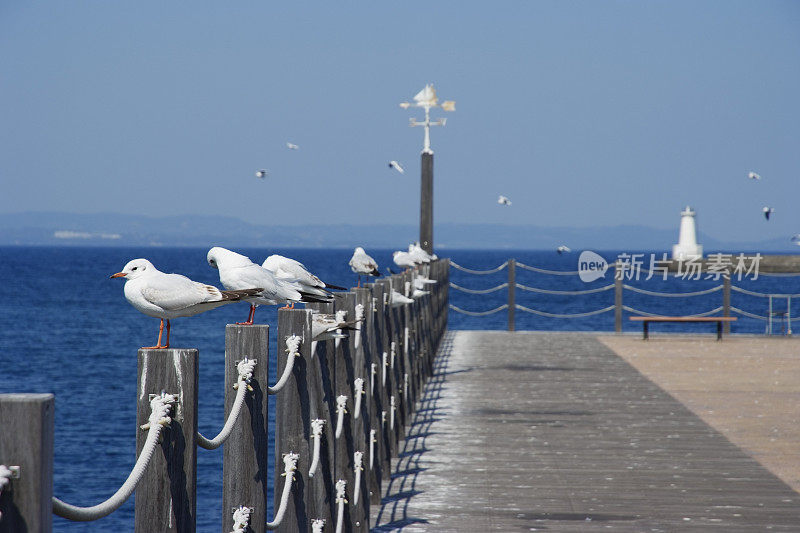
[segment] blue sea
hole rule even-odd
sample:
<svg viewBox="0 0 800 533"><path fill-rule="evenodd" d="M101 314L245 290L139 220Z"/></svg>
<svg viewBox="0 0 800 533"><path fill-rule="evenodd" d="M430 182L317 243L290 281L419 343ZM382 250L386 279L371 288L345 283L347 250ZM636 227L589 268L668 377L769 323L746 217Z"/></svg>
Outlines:
<svg viewBox="0 0 800 533"><path fill-rule="evenodd" d="M0 277L5 294L0 306L0 392L54 392L56 399L54 495L70 504L93 506L111 496L128 474L135 460L135 401L137 348L156 343L158 320L140 314L124 300L122 280L108 278L132 258L147 257L162 271L182 273L198 281L219 285L217 271L206 265L206 249L180 248L0 247ZM171 346L200 349L199 408L200 432L214 437L223 425L224 324L245 320L249 307L244 304L232 304L192 318L173 320ZM454 250L440 253L469 269L486 270L495 268L512 257L523 264L556 271L576 271L578 253L559 255L551 251L500 251ZM200 532L221 530L221 483L222 451L198 450L197 523ZM357 281L347 265L353 250L288 249L284 250L239 249L259 263L271 252L295 257L328 282L351 287ZM613 289L580 296L541 294L517 289L515 302L531 309L558 314L574 314L600 309L614 304ZM655 314L691 314L710 310L722 305L722 291L690 298L663 298L624 291L624 305ZM582 318L548 318L516 310L516 329L613 331L613 311ZM573 276L556 276L529 271L517 266L516 281L524 286L552 290L583 290L613 284L613 271L588 284ZM133 504L132 500L111 515L94 523L72 523L57 517L53 520L56 531L133 531ZM625 283L655 292L692 292L712 288L722 281L669 279L663 282L659 274L645 282L646 273ZM506 289L479 296L450 290L450 303L470 311L488 311L508 302ZM732 282L750 291L769 293L800 293L800 277L762 277ZM450 329L507 329L507 314L505 310L485 317L470 317L450 311ZM485 290L507 281L507 268L490 275L472 275L451 268L451 281L462 287ZM767 299L733 292L731 305L758 316L767 316ZM741 316L731 329L736 333L764 334L765 322ZM276 324L276 308L260 307L255 314L257 323ZM711 331L711 326L662 325L655 331ZM390 250L367 250L384 268L392 263ZM773 310L786 310L786 299L775 299ZM274 382L275 354L273 349L269 368ZM638 331L641 327L629 324L625 313L625 330ZM611 263L617 252L600 253Z"/></svg>

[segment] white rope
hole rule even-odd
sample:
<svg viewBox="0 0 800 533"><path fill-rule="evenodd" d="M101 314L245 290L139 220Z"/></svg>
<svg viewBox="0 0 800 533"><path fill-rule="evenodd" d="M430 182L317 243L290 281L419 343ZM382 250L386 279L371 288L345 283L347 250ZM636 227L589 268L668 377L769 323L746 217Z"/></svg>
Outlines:
<svg viewBox="0 0 800 533"><path fill-rule="evenodd" d="M355 451L353 456L354 468L355 473L354 482L353 505L358 505L359 501L359 497L361 481L361 477L363 469L363 452L359 451Z"/></svg>
<svg viewBox="0 0 800 533"><path fill-rule="evenodd" d="M301 338L296 335L288 336L285 342L286 346L286 351L288 355L286 366L282 375L278 382L273 386L268 388L268 393L273 395L280 391L286 384L292 372L295 358L300 356L299 349L301 342Z"/></svg>
<svg viewBox="0 0 800 533"><path fill-rule="evenodd" d="M169 415L172 405L178 400L176 395L163 393L154 396L150 402L151 414L147 423L140 428L149 431L140 454L129 476L120 488L106 501L91 507L80 507L68 504L55 497L52 498L53 513L60 517L75 521L93 521L108 515L121 506L134 491L144 474L157 447L162 428L170 424L171 420Z"/></svg>
<svg viewBox="0 0 800 533"><path fill-rule="evenodd" d="M577 275L580 271L559 271L543 269L527 265L520 262L516 262L516 266L527 270L536 272L541 273L553 275Z"/></svg>
<svg viewBox="0 0 800 533"><path fill-rule="evenodd" d="M388 365L388 354L387 352L383 352L383 360L382 371L383 369L382 378L382 386L385 387L386 385L386 381L387 371L386 369Z"/></svg>
<svg viewBox="0 0 800 533"><path fill-rule="evenodd" d="M730 309L733 312L735 312L747 317L766 321L770 319L767 317L754 314L748 312L733 306L731 306Z"/></svg>
<svg viewBox="0 0 800 533"><path fill-rule="evenodd" d="M326 523L325 519L313 519L311 525L312 529L312 533L323 533L325 523Z"/></svg>
<svg viewBox="0 0 800 533"><path fill-rule="evenodd" d="M407 398L408 391L409 377L408 373L404 373L404 381L403 394L404 398Z"/></svg>
<svg viewBox="0 0 800 533"><path fill-rule="evenodd" d="M614 309L614 304L605 308L583 313L569 314L560 314L550 313L533 309L517 304L515 304L516 309L530 313L542 316L554 318L578 318L595 315L610 311Z"/></svg>
<svg viewBox="0 0 800 533"><path fill-rule="evenodd" d="M490 274L498 272L504 268L508 265L508 261L505 262L497 267L493 269L487 270L474 270L463 267L454 262L455 261L450 260L450 266L454 267L459 270L472 274L483 275Z"/></svg>
<svg viewBox="0 0 800 533"><path fill-rule="evenodd" d="M628 306L623 306L623 310L643 316L658 318L663 318L668 316L650 313L632 308ZM714 314L723 310L722 306L717 307L708 311L694 314L686 315L680 315L687 317L701 317L708 316Z"/></svg>
<svg viewBox="0 0 800 533"><path fill-rule="evenodd" d="M362 397L365 393L363 388L364 380L363 378L355 378L354 383L355 406L354 409L354 419L360 419Z"/></svg>
<svg viewBox="0 0 800 533"><path fill-rule="evenodd" d="M515 287L525 291L537 293L557 295L580 295L596 293L606 291L614 288L614 284L610 284L602 287L592 289L571 291L551 290L532 287L517 283Z"/></svg>
<svg viewBox="0 0 800 533"><path fill-rule="evenodd" d="M364 305L360 303L356 305L355 310L356 330L354 339L354 343L355 349L359 349L361 340L362 328L362 324L364 320Z"/></svg>
<svg viewBox="0 0 800 533"><path fill-rule="evenodd" d="M449 304L449 308L457 312L468 315L473 316L484 316L492 314L508 308L508 304L504 304L494 309L488 311L480 312L470 311L462 309L452 304Z"/></svg>
<svg viewBox="0 0 800 533"><path fill-rule="evenodd" d="M346 395L341 395L336 398L337 425L335 433L335 438L338 439L340 438L343 430L344 415L347 411L346 410L346 405L348 398Z"/></svg>
<svg viewBox="0 0 800 533"><path fill-rule="evenodd" d="M393 394L390 398L390 430L394 430L395 412L396 408L394 395Z"/></svg>
<svg viewBox="0 0 800 533"><path fill-rule="evenodd" d="M381 422L383 428L386 424L387 418L387 412L388 411L382 410L381 415Z"/></svg>
<svg viewBox="0 0 800 533"><path fill-rule="evenodd" d="M286 478L284 485L279 508L273 521L266 523L266 530L273 530L279 527L287 508L292 486L294 479L294 474L300 454L290 452L283 455L284 465L284 473L281 475Z"/></svg>
<svg viewBox="0 0 800 533"><path fill-rule="evenodd" d="M376 429L371 429L370 434L369 465L370 470L374 469L373 468L374 460L374 445L377 441L376 436Z"/></svg>
<svg viewBox="0 0 800 533"><path fill-rule="evenodd" d="M19 477L19 466L12 466L10 467L0 463L0 497L4 488L9 485L11 479ZM2 513L0 513L0 520L2 520Z"/></svg>
<svg viewBox="0 0 800 533"><path fill-rule="evenodd" d="M404 329L404 342L403 340L404 354L408 356L409 346L410 344L409 339L410 331L409 326L406 325Z"/></svg>
<svg viewBox="0 0 800 533"><path fill-rule="evenodd" d="M240 507L233 509L233 522L234 520L233 530L229 533L246 533L249 529L250 516L253 512L254 509L249 507L240 506Z"/></svg>
<svg viewBox="0 0 800 533"><path fill-rule="evenodd" d="M639 293L647 295L663 297L690 297L704 295L718 291L722 289L724 285L719 285L709 289L700 291L679 293L669 293L650 291L625 284L623 284L623 288Z"/></svg>
<svg viewBox="0 0 800 533"><path fill-rule="evenodd" d="M497 286L492 288L479 290L480 289L469 289L458 285L450 281L449 285L453 288L460 291L471 294L486 294L500 290L508 287L508 283L503 283Z"/></svg>
<svg viewBox="0 0 800 533"><path fill-rule="evenodd" d="M390 347L390 362L389 367L394 370L394 365L396 357L396 343L392 340Z"/></svg>
<svg viewBox="0 0 800 533"><path fill-rule="evenodd" d="M237 390L236 398L223 428L217 436L210 440L197 431L197 442L200 447L209 450L213 450L219 448L227 439L230 435L240 415L247 391L253 389L249 384L251 377L258 360L245 358L237 364L238 375L237 382L233 387Z"/></svg>
<svg viewBox="0 0 800 533"><path fill-rule="evenodd" d="M758 297L762 297L769 298L767 297L788 298L800 298L800 294L792 294L770 293L763 293L747 290L737 286L731 285L731 290L745 294Z"/></svg>
<svg viewBox="0 0 800 533"><path fill-rule="evenodd" d="M374 378L377 373L377 364L375 363L371 363L370 380L370 392L372 393L374 390Z"/></svg>
<svg viewBox="0 0 800 533"><path fill-rule="evenodd" d="M337 518L336 533L341 533L343 529L344 505L347 501L345 497L346 481L341 479L335 483L336 493L336 502L338 507L337 514Z"/></svg>
<svg viewBox="0 0 800 533"><path fill-rule="evenodd" d="M322 419L315 419L310 422L312 432L311 437L314 441L312 461L309 470L309 478L313 477L319 465L320 453L320 445L323 427L326 421Z"/></svg>
<svg viewBox="0 0 800 533"><path fill-rule="evenodd" d="M335 318L336 322L340 324L346 321L347 314L347 310L339 310L335 312ZM336 331L337 335L334 341L336 350L340 347L340 344L343 337L337 336L343 334L341 328L337 328Z"/></svg>

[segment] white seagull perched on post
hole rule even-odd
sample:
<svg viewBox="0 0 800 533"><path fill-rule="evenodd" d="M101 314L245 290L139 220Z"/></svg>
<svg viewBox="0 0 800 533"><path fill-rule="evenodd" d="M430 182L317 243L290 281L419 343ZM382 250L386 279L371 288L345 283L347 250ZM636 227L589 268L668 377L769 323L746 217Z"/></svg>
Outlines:
<svg viewBox="0 0 800 533"><path fill-rule="evenodd" d="M268 175L268 171L264 169L260 169L255 172L255 176L259 178L263 179Z"/></svg>
<svg viewBox="0 0 800 533"><path fill-rule="evenodd" d="M144 349L167 349L170 344L170 319L193 316L226 304L257 294L262 289L254 286L244 290L221 291L216 287L193 281L183 275L161 272L147 259L140 258L129 261L121 271L110 276L110 278L125 277L124 294L130 304L145 315L161 319L157 344ZM165 319L167 332L165 345L161 344Z"/></svg>
<svg viewBox="0 0 800 533"><path fill-rule="evenodd" d="M356 247L354 253L349 262L352 271L358 275L358 285L360 288L361 275L369 275L377 277L381 276L379 271L377 262L370 256L365 251L362 247Z"/></svg>
<svg viewBox="0 0 800 533"><path fill-rule="evenodd" d="M506 196L500 195L497 201L499 205L511 206L511 202Z"/></svg>
<svg viewBox="0 0 800 533"><path fill-rule="evenodd" d="M393 254L393 260L396 265L402 268L415 268L417 263L414 258L409 252L399 251L395 251Z"/></svg>
<svg viewBox="0 0 800 533"><path fill-rule="evenodd" d="M762 211L767 221L768 220L770 219L770 215L774 212L774 209L770 207L766 206L764 207L763 207Z"/></svg>
<svg viewBox="0 0 800 533"><path fill-rule="evenodd" d="M296 144L290 142L286 142L286 147L291 150L298 150L299 148L300 147Z"/></svg>
<svg viewBox="0 0 800 533"><path fill-rule="evenodd" d="M209 265L219 270L220 281L227 290L239 290L260 287L261 289L257 295L241 298L251 304L248 320L240 325L252 325L256 305L275 305L279 303L292 304L296 302L321 302L328 303L332 301L331 296L323 297L305 292L299 283L279 279L270 271L252 262L248 257L220 247L213 247L208 251L207 258Z"/></svg>
<svg viewBox="0 0 800 533"><path fill-rule="evenodd" d="M431 255L426 252L417 242L409 244L408 252L412 259L416 264L425 263L429 263L432 259Z"/></svg>
<svg viewBox="0 0 800 533"><path fill-rule="evenodd" d="M303 264L293 259L283 256L274 253L263 262L262 267L270 271L279 279L298 283L304 292L323 297L328 298L332 295L325 289L347 290L346 288L324 282L320 278L309 272Z"/></svg>
<svg viewBox="0 0 800 533"><path fill-rule="evenodd" d="M396 169L399 173L404 174L404 169L398 161L392 160L388 163L388 167Z"/></svg>
<svg viewBox="0 0 800 533"><path fill-rule="evenodd" d="M761 178L761 176L760 175L752 171L748 173L748 178L754 180L760 180Z"/></svg>

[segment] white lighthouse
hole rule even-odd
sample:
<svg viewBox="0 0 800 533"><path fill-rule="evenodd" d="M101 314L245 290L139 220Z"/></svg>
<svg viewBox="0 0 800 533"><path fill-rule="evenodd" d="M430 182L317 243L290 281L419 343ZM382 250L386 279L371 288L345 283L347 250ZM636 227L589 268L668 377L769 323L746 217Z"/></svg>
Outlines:
<svg viewBox="0 0 800 533"><path fill-rule="evenodd" d="M701 245L697 243L695 217L695 212L688 205L681 213L681 218L678 244L674 245L672 251L672 260L679 260L702 259L703 250Z"/></svg>

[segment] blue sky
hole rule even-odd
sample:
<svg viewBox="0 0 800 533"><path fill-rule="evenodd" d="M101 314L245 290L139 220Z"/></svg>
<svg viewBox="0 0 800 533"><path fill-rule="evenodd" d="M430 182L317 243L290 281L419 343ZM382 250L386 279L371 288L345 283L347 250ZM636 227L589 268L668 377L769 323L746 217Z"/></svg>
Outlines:
<svg viewBox="0 0 800 533"><path fill-rule="evenodd" d="M85 213L114 212L154 215L206 212L234 216L256 223L417 223L421 128L408 128L408 118L421 115L397 106L432 81L442 99L457 100L456 112L447 114L447 127L432 129L436 176L436 221L578 226L638 224L677 229L681 207L689 203L697 210L699 229L725 241L769 239L800 232L800 216L795 208L800 188L800 1L614 1L266 3L54 1L0 3L0 212L51 210ZM386 167L390 159L401 160L408 172L401 176ZM764 204L776 208L770 223L760 215ZM257 168L268 168L271 176L262 182L253 176ZM499 193L512 198L511 209L496 205ZM752 169L764 177L758 184L746 178ZM300 145L298 152L285 149L287 140Z"/></svg>

